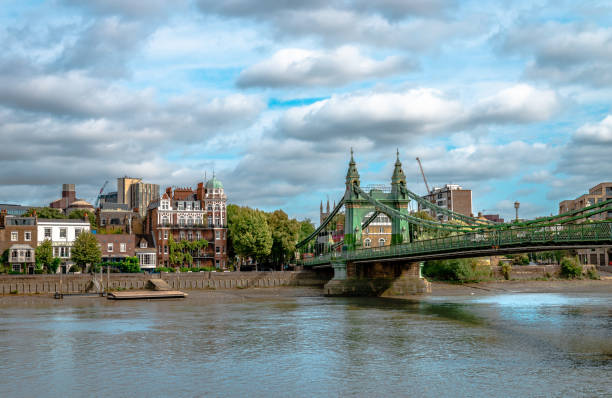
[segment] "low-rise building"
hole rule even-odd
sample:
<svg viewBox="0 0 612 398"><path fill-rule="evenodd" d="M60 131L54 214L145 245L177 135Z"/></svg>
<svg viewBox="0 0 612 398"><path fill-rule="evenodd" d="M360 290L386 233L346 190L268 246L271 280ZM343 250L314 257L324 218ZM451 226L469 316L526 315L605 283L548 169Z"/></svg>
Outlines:
<svg viewBox="0 0 612 398"><path fill-rule="evenodd" d="M62 272L65 272L69 270L72 264L71 259L71 250L77 236L81 233L90 231L90 224L88 219L37 219L37 243L39 244L46 240L50 240L53 248L53 256L63 260Z"/></svg>
<svg viewBox="0 0 612 398"><path fill-rule="evenodd" d="M37 245L37 234L36 217L22 217L8 216L5 209L0 212L0 254L7 251L9 263L13 271L33 273L35 264L35 249Z"/></svg>
<svg viewBox="0 0 612 398"><path fill-rule="evenodd" d="M135 257L135 242L136 240L135 235L129 234L101 234L97 233L95 236L100 246L102 262L119 262L123 261L128 257Z"/></svg>
<svg viewBox="0 0 612 398"><path fill-rule="evenodd" d="M387 215L380 213L362 232L362 247L366 248L387 246L391 245L392 227L391 219ZM363 217L362 224L366 222L374 213L370 212Z"/></svg>
<svg viewBox="0 0 612 398"><path fill-rule="evenodd" d="M157 251L155 247L155 241L150 234L140 234L136 236L136 242L135 253L139 260L140 268L145 271L149 272L153 272L157 265Z"/></svg>

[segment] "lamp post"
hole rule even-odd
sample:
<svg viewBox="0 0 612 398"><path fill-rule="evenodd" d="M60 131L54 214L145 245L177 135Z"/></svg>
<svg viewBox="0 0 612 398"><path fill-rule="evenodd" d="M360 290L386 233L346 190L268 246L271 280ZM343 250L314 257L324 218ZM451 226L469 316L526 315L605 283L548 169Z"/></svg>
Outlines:
<svg viewBox="0 0 612 398"><path fill-rule="evenodd" d="M514 206L516 214L516 221L518 224L519 219L518 212L520 205L520 204L517 200L515 203L514 201Z"/></svg>

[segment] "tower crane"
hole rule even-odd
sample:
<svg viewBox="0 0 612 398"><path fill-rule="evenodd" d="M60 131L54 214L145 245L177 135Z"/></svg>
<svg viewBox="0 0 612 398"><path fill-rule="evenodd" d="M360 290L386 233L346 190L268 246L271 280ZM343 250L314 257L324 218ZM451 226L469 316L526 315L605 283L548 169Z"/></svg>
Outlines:
<svg viewBox="0 0 612 398"><path fill-rule="evenodd" d="M428 183L425 176L420 159L417 157L416 159L418 163L425 185L426 185L427 192L428 196L431 192L429 188Z"/></svg>
<svg viewBox="0 0 612 398"><path fill-rule="evenodd" d="M109 182L110 181L106 180L100 190L95 202L95 206L93 207L97 208L102 195L105 188Z"/></svg>

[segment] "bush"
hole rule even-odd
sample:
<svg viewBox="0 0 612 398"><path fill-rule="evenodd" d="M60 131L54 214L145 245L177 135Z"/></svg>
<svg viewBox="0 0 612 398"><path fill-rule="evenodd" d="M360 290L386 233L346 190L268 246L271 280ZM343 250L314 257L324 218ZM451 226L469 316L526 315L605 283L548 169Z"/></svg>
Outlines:
<svg viewBox="0 0 612 398"><path fill-rule="evenodd" d="M593 279L596 280L600 279L598 272L595 268L589 268L587 271L587 276L589 279Z"/></svg>
<svg viewBox="0 0 612 398"><path fill-rule="evenodd" d="M515 265L528 265L530 261L529 262L529 258L527 254L516 254L518 255L513 255L511 256L512 260L512 263Z"/></svg>
<svg viewBox="0 0 612 398"><path fill-rule="evenodd" d="M512 266L508 263L503 263L501 266L501 272L505 279L505 280L509 280L510 278L510 274L512 270Z"/></svg>
<svg viewBox="0 0 612 398"><path fill-rule="evenodd" d="M175 271L175 269L171 267L157 267L155 270L159 272L165 272L174 273Z"/></svg>
<svg viewBox="0 0 612 398"><path fill-rule="evenodd" d="M490 270L489 266L479 264L476 259L468 258L469 259L434 260L425 262L423 269L423 274L426 276L436 280L454 281L463 282L474 282L490 278Z"/></svg>
<svg viewBox="0 0 612 398"><path fill-rule="evenodd" d="M561 261L560 265L561 269L560 273L563 277L571 279L580 277L582 273L582 267L577 258L575 257L564 257Z"/></svg>

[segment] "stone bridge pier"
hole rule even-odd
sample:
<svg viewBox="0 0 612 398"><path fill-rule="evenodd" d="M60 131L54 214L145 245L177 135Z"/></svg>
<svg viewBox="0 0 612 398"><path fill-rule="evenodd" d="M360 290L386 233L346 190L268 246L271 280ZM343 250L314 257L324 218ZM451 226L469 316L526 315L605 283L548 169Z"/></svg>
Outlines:
<svg viewBox="0 0 612 398"><path fill-rule="evenodd" d="M329 296L383 296L387 297L431 293L431 283L421 276L419 262L394 261L382 262L350 262L333 262L334 276L324 287L325 294Z"/></svg>

